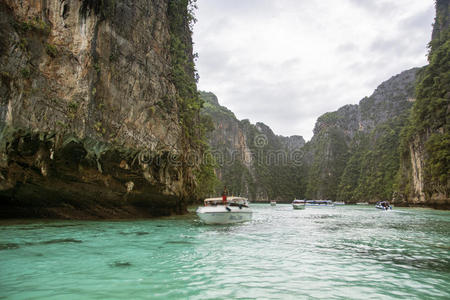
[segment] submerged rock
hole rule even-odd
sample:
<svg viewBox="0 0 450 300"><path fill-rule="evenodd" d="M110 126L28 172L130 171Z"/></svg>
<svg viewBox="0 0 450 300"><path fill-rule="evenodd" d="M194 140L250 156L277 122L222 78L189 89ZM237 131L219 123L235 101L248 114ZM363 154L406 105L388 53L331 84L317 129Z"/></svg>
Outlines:
<svg viewBox="0 0 450 300"><path fill-rule="evenodd" d="M133 265L129 262L123 261L115 261L114 263L110 264L110 266L115 267L130 267Z"/></svg>
<svg viewBox="0 0 450 300"><path fill-rule="evenodd" d="M14 243L4 243L0 244L0 251L2 250L6 250L17 249L21 247L18 244Z"/></svg>

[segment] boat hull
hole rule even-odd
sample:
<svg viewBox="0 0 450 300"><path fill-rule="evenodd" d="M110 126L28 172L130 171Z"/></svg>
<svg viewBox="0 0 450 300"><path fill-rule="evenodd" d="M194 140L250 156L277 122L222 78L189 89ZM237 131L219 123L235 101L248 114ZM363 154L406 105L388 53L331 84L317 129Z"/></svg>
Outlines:
<svg viewBox="0 0 450 300"><path fill-rule="evenodd" d="M305 205L303 204L293 204L293 209L299 210L303 210L305 209Z"/></svg>
<svg viewBox="0 0 450 300"><path fill-rule="evenodd" d="M218 207L202 207L198 208L196 212L201 221L206 224L230 224L251 221L252 217L252 210L247 207L229 207L222 206Z"/></svg>
<svg viewBox="0 0 450 300"><path fill-rule="evenodd" d="M383 210L392 210L392 206L386 201L380 201L376 203L375 208Z"/></svg>
<svg viewBox="0 0 450 300"><path fill-rule="evenodd" d="M387 208L383 206L377 206L379 205L375 206L375 208L383 210L392 210L392 207L391 206L387 207Z"/></svg>

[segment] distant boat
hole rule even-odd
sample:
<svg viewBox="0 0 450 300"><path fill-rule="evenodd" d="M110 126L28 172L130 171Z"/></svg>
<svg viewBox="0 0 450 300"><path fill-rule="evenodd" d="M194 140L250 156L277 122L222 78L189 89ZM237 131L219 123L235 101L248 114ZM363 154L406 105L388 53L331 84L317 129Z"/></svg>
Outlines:
<svg viewBox="0 0 450 300"><path fill-rule="evenodd" d="M345 205L345 202L341 201L343 202L334 202L334 205Z"/></svg>
<svg viewBox="0 0 450 300"><path fill-rule="evenodd" d="M299 209L297 210L305 209L305 202L306 204L305 200L301 200L295 199L292 203L293 209Z"/></svg>
<svg viewBox="0 0 450 300"><path fill-rule="evenodd" d="M375 206L375 208L385 210L392 210L392 206L388 203L390 202L384 201L378 201Z"/></svg>
<svg viewBox="0 0 450 300"><path fill-rule="evenodd" d="M369 205L369 203L367 202L360 202L356 203L356 205Z"/></svg>
<svg viewBox="0 0 450 300"><path fill-rule="evenodd" d="M307 200L306 202L306 206L309 207L317 207L321 208L328 207L334 207L333 201L329 200Z"/></svg>
<svg viewBox="0 0 450 300"><path fill-rule="evenodd" d="M270 205L272 206L276 206L276 201L272 200L271 202L270 200Z"/></svg>
<svg viewBox="0 0 450 300"><path fill-rule="evenodd" d="M252 220L252 211L248 204L248 199L241 197L228 197L225 203L222 198L218 197L219 198L208 198L204 200L204 206L198 208L196 212L201 221L207 224L229 224L243 222Z"/></svg>

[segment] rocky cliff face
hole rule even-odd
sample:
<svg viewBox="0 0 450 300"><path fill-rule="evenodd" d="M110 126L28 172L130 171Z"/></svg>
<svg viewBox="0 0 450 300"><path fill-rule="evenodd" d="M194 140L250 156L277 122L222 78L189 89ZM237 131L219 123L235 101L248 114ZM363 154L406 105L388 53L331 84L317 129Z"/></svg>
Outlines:
<svg viewBox="0 0 450 300"><path fill-rule="evenodd" d="M395 138L401 132L401 125L405 120L414 100L414 85L418 69L416 68L401 73L382 83L371 96L362 99L358 105L347 105L334 112L327 113L318 118L312 139L306 146L307 151L305 163L308 167L308 183L306 197L316 199L337 199L345 201L375 201L387 197L380 191L389 185L392 192L393 179L396 169L388 176L388 170L380 169L375 172L376 166L383 163L374 158L384 156L383 160L393 164L398 163L398 150L392 151L392 143L396 144ZM370 173L378 173L380 185L369 188L369 185L373 185L368 178L374 179ZM379 148L376 148L385 143L384 147Z"/></svg>
<svg viewBox="0 0 450 300"><path fill-rule="evenodd" d="M92 1L58 0L26 1L4 0L0 2L0 49L1 81L0 126L1 132L0 199L1 217L28 216L72 217L113 217L158 215L183 211L187 202L194 197L198 162L187 162L187 153L200 153L201 149L192 142L201 132L187 134L185 123L198 124L198 111L193 110L188 118L182 105L184 96L174 70L182 69L186 73L191 86L195 86L192 64L192 45L189 26L188 0L175 4L166 0L140 1Z"/></svg>
<svg viewBox="0 0 450 300"><path fill-rule="evenodd" d="M286 138L274 135L270 128L261 123L251 124L246 120L238 121L232 112L221 106L212 94L202 94L207 101L204 113L213 117L215 129L210 138L211 148L225 161L234 154L240 159L231 159L229 165L221 165L216 171L223 184L231 186L231 190L254 199L290 199L297 197L340 200L352 203L361 201L374 202L381 200L392 200L395 205L431 206L438 208L450 208L450 136L449 132L450 86L450 0L436 0L436 15L429 55L429 65L421 69L415 68L401 73L382 83L371 96L361 100L358 105L347 105L334 112L324 114L317 120L312 140L305 144L302 138L294 137Z"/></svg>
<svg viewBox="0 0 450 300"><path fill-rule="evenodd" d="M436 5L436 18L430 45L429 60L430 64L420 70L414 69L402 73L381 84L371 97L365 98L357 105L347 105L335 112L325 114L318 119L312 140L305 145L305 162L308 178L306 196L310 198L335 199L349 202L387 200L391 200L397 205L429 206L439 208L450 208L450 167L449 102L450 72L449 68L450 54L450 5L448 0L437 0Z"/></svg>
<svg viewBox="0 0 450 300"><path fill-rule="evenodd" d="M358 105L346 105L334 112L327 113L318 118L314 130L314 138L328 128L339 128L345 136L351 139L361 132L366 133L370 132L378 125L386 122L410 109L414 100L414 85L419 68L415 68L401 73L380 84L371 96L363 98Z"/></svg>
<svg viewBox="0 0 450 300"><path fill-rule="evenodd" d="M211 93L200 93L205 101L203 113L212 117L215 129L209 136L210 144L219 164L216 173L221 181L218 193L224 184L235 194L248 195L252 200L263 201L270 199L290 201L295 198L326 199L342 200L347 202L368 201L372 202L392 197L395 175L399 165L399 136L414 100L414 85L419 68L415 68L401 73L382 83L372 95L361 100L359 105L347 105L334 112L327 113L318 118L312 140L306 144L301 136L284 137L275 135L269 127L262 123L251 124L248 120L239 121L231 111L219 105L217 98Z"/></svg>
<svg viewBox="0 0 450 300"><path fill-rule="evenodd" d="M210 144L217 163L216 173L220 181L217 187L217 194L226 186L230 193L249 197L252 201L267 201L271 199L289 201L302 194L300 181L302 177L294 160L300 156L301 149L305 143L303 137L299 136L286 137L275 135L271 129L263 123L252 124L247 120L239 121L231 111L220 105L215 95L209 92L201 92L201 97L205 102L203 110L203 114L211 117L214 124L214 130L208 135Z"/></svg>
<svg viewBox="0 0 450 300"><path fill-rule="evenodd" d="M423 71L418 81L416 91L417 99L411 112L410 118L402 138L402 159L399 173L398 188L394 198L394 202L406 205L425 205L440 208L450 208L450 132L449 128L450 90L450 0L436 0L436 15L428 58L429 64Z"/></svg>

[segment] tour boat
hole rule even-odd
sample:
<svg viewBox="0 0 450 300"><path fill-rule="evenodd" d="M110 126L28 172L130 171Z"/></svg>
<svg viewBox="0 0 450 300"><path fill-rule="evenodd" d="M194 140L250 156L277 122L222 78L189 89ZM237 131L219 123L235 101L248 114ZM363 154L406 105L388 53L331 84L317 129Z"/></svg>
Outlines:
<svg viewBox="0 0 450 300"><path fill-rule="evenodd" d="M292 203L293 209L305 209L305 200L301 200L295 199Z"/></svg>
<svg viewBox="0 0 450 300"><path fill-rule="evenodd" d="M227 197L226 202L224 202L222 198L208 198L204 200L204 206L198 208L196 212L201 221L207 224L229 224L243 222L252 220L252 211L248 204L248 199L241 197Z"/></svg>
<svg viewBox="0 0 450 300"><path fill-rule="evenodd" d="M334 207L333 201L329 200L307 200L305 205L308 207L317 207L321 208L328 207Z"/></svg>
<svg viewBox="0 0 450 300"><path fill-rule="evenodd" d="M270 205L272 206L276 206L276 201L272 201L274 200L270 201Z"/></svg>
<svg viewBox="0 0 450 300"><path fill-rule="evenodd" d="M375 208L385 210L392 210L392 206L388 203L390 202L384 201L380 201L376 203Z"/></svg>

